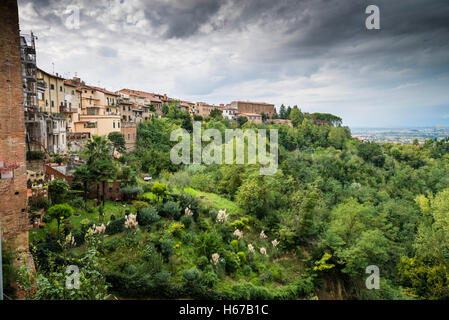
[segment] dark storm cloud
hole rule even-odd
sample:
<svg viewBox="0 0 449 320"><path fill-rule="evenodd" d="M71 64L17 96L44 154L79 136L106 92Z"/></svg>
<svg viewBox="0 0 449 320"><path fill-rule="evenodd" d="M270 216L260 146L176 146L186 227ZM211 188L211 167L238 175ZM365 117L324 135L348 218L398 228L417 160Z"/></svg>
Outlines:
<svg viewBox="0 0 449 320"><path fill-rule="evenodd" d="M449 9L447 0L258 0L52 0L18 0L21 8L21 29L35 31L40 38L40 60L50 65L53 61L67 72L79 71L89 75L96 81L107 81L104 86L133 87L151 91L173 91L187 99L217 103L225 103L235 99L249 99L303 106L308 111L336 112L344 118L359 122L385 121L385 115L392 109L399 114L389 119L399 119L406 109L417 110L425 106L440 113L449 100ZM365 8L372 4L379 6L381 30L366 30L365 25ZM81 26L80 30L69 30L65 25L68 5L79 5ZM415 114L425 114L426 110L421 110Z"/></svg>
<svg viewBox="0 0 449 320"><path fill-rule="evenodd" d="M150 22L155 26L167 26L167 30L165 34L166 38L180 38L187 37L196 33L201 25L206 22L217 12L220 7L220 0L184 0L176 3L161 1L155 1L145 8L144 7L145 13Z"/></svg>

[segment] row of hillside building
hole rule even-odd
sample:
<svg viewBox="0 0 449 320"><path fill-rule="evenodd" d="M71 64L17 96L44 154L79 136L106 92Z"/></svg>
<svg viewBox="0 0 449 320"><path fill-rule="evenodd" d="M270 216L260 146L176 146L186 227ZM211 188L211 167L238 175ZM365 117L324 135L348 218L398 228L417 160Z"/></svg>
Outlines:
<svg viewBox="0 0 449 320"><path fill-rule="evenodd" d="M275 113L275 108L273 104L242 101L235 101L227 105L212 105L202 102L194 103L170 98L165 94L156 94L135 90L125 89L115 92L87 84L79 78L65 79L61 75L49 73L37 67L34 37L31 33L31 37L21 36L21 52L25 118L27 133L27 144L28 150L42 150L48 153L64 153L69 150L76 151L93 135L106 135L115 131L123 133L127 146L127 150L131 150L135 147L137 124L154 116L162 116L162 107L173 102L181 109L188 111L193 116L207 117L213 109L220 109L224 117L233 120L240 115L256 123L262 122L262 113L271 118Z"/></svg>

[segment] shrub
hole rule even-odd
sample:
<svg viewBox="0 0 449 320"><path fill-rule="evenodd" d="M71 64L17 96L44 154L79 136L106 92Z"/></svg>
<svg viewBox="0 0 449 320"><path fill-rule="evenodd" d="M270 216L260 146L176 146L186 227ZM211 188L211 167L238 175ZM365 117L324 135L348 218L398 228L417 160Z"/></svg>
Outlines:
<svg viewBox="0 0 449 320"><path fill-rule="evenodd" d="M78 197L70 201L70 205L75 208L79 209L83 209L84 207L84 202L83 198Z"/></svg>
<svg viewBox="0 0 449 320"><path fill-rule="evenodd" d="M171 276L171 274L167 271L164 270L155 274L154 277L153 277L157 285L161 286L165 286L169 283Z"/></svg>
<svg viewBox="0 0 449 320"><path fill-rule="evenodd" d="M233 248L235 252L238 252L239 248L238 240L232 240L230 243L231 247Z"/></svg>
<svg viewBox="0 0 449 320"><path fill-rule="evenodd" d="M205 272L207 273L203 273L201 280L201 285L206 287L207 288L212 288L217 284L219 280L217 275L213 272Z"/></svg>
<svg viewBox="0 0 449 320"><path fill-rule="evenodd" d="M17 272L14 266L15 255L13 251L6 247L6 246L3 242L2 245L3 250L0 254L2 255L3 267L3 273L4 293L10 297L15 299L16 293L16 289L13 285L17 277Z"/></svg>
<svg viewBox="0 0 449 320"><path fill-rule="evenodd" d="M36 210L43 209L46 211L48 210L51 205L51 203L48 199L44 198L38 198L32 202L31 207L32 210Z"/></svg>
<svg viewBox="0 0 449 320"><path fill-rule="evenodd" d="M125 218L121 218L121 219L114 220L109 222L109 223L106 227L106 234L111 235L119 233L124 231L125 227Z"/></svg>
<svg viewBox="0 0 449 320"><path fill-rule="evenodd" d="M200 277L200 272L195 268L190 270L185 270L183 273L183 278L188 282L196 282Z"/></svg>
<svg viewBox="0 0 449 320"><path fill-rule="evenodd" d="M45 159L45 152L43 151L27 151L26 156L26 160L41 160Z"/></svg>
<svg viewBox="0 0 449 320"><path fill-rule="evenodd" d="M220 255L224 258L226 263L225 267L226 273L231 274L235 272L239 269L240 265L240 260L238 255L234 253L227 250L222 250Z"/></svg>
<svg viewBox="0 0 449 320"><path fill-rule="evenodd" d="M114 238L104 242L104 249L110 252L114 252L120 245L122 241L122 239L120 238Z"/></svg>
<svg viewBox="0 0 449 320"><path fill-rule="evenodd" d="M181 222L184 224L186 229L190 228L190 226L191 226L193 222L193 218L190 216L183 215L181 218Z"/></svg>
<svg viewBox="0 0 449 320"><path fill-rule="evenodd" d="M221 238L216 232L212 231L213 232L203 232L199 237L197 243L197 249L200 255L203 255L209 258L213 254L217 252L220 247L222 242Z"/></svg>
<svg viewBox="0 0 449 320"><path fill-rule="evenodd" d="M243 252L241 251L237 253L237 255L240 261L240 264L243 265L246 263L246 254Z"/></svg>
<svg viewBox="0 0 449 320"><path fill-rule="evenodd" d="M191 186L190 185L190 177L188 173L183 171L180 171L170 175L169 180L170 184L182 188Z"/></svg>
<svg viewBox="0 0 449 320"><path fill-rule="evenodd" d="M149 204L147 202L143 201L138 201L136 200L132 202L133 206L136 210L138 212L144 208L145 208L149 207Z"/></svg>
<svg viewBox="0 0 449 320"><path fill-rule="evenodd" d="M138 195L143 193L143 188L137 185L128 185L121 188L121 192L123 193L126 198L131 199L136 199Z"/></svg>
<svg viewBox="0 0 449 320"><path fill-rule="evenodd" d="M157 213L157 212L156 208L152 207L147 207L149 208L144 208L139 212L137 214L137 221L141 226L145 226L150 225L160 220L160 216Z"/></svg>
<svg viewBox="0 0 449 320"><path fill-rule="evenodd" d="M160 212L162 216L167 217L171 217L175 219L179 219L181 214L181 210L179 204L175 202L171 201L167 201L162 207Z"/></svg>
<svg viewBox="0 0 449 320"><path fill-rule="evenodd" d="M76 246L80 246L84 244L85 240L85 230L81 229L82 230L74 230L72 233L72 235L75 241L76 245Z"/></svg>
<svg viewBox="0 0 449 320"><path fill-rule="evenodd" d="M245 276L250 276L252 270L250 266L249 265L245 265L244 267L243 265L242 272Z"/></svg>
<svg viewBox="0 0 449 320"><path fill-rule="evenodd" d="M205 256L201 256L197 261L197 265L200 270L204 270L209 264L210 266L209 259Z"/></svg>
<svg viewBox="0 0 449 320"><path fill-rule="evenodd" d="M168 262L170 257L174 252L174 250L175 242L171 239L165 239L160 242L160 249L165 262Z"/></svg>
<svg viewBox="0 0 449 320"><path fill-rule="evenodd" d="M162 270L163 263L161 254L155 249L154 245L150 243L146 245L143 249L143 258L146 262L145 266L147 273L148 271L152 274L159 272Z"/></svg>
<svg viewBox="0 0 449 320"><path fill-rule="evenodd" d="M183 193L179 195L179 203L182 210L185 210L185 208L190 208L190 209L193 213L193 218L196 220L198 217L201 206L198 198L188 193Z"/></svg>

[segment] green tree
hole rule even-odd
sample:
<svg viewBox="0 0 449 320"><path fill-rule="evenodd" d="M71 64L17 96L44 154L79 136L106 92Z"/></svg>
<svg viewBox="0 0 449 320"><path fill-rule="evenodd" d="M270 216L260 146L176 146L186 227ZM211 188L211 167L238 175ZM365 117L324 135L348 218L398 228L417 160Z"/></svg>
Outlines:
<svg viewBox="0 0 449 320"><path fill-rule="evenodd" d="M48 213L50 220L54 220L56 219L58 227L58 235L59 233L60 225L64 220L69 218L73 213L74 211L72 207L70 205L66 204L58 204L49 208Z"/></svg>
<svg viewBox="0 0 449 320"><path fill-rule="evenodd" d="M243 116L238 116L236 120L238 121L236 122L240 125L238 126L241 127L246 123L248 122L248 121L247 117Z"/></svg>
<svg viewBox="0 0 449 320"><path fill-rule="evenodd" d="M53 179L48 185L48 190L50 198L53 204L55 204L62 203L65 199L67 195L67 193L70 188L69 184L64 180L62 179Z"/></svg>
<svg viewBox="0 0 449 320"><path fill-rule="evenodd" d="M76 168L75 170L74 177L75 181L80 181L83 185L83 187L84 205L86 205L87 201L88 188L88 184L94 181L94 179L88 165L83 165L81 166Z"/></svg>
<svg viewBox="0 0 449 320"><path fill-rule="evenodd" d="M164 200L167 194L168 194L168 190L166 185L165 184L156 182L152 187L151 192L156 195L159 201Z"/></svg>
<svg viewBox="0 0 449 320"><path fill-rule="evenodd" d="M94 135L91 140L89 140L84 151L84 153L87 158L87 165L91 165L95 160L112 160L113 156L113 146L107 138L103 136L98 136Z"/></svg>
<svg viewBox="0 0 449 320"><path fill-rule="evenodd" d="M215 108L213 109L212 109L210 113L210 117L214 118L215 119L221 119L222 117L222 111L220 109L216 108Z"/></svg>
<svg viewBox="0 0 449 320"><path fill-rule="evenodd" d="M328 136L328 141L330 145L337 149L343 149L345 143L350 137L346 128L340 127L331 127Z"/></svg>
<svg viewBox="0 0 449 320"><path fill-rule="evenodd" d="M262 178L251 177L246 179L239 188L237 192L236 199L237 204L245 210L249 214L255 215L259 218L263 217L267 211L268 203L268 191Z"/></svg>
<svg viewBox="0 0 449 320"><path fill-rule="evenodd" d="M124 136L121 132L111 132L108 134L108 138L111 142L115 150L121 153L124 153L126 150L126 142Z"/></svg>
<svg viewBox="0 0 449 320"><path fill-rule="evenodd" d="M105 203L105 186L106 182L115 178L117 173L116 165L110 160L103 160L99 159L93 161L89 167L91 173L97 183L97 197L100 199L98 196L99 194L99 186L101 182L102 190L101 199L103 207Z"/></svg>
<svg viewBox="0 0 449 320"><path fill-rule="evenodd" d="M290 120L291 120L294 127L298 127L302 122L304 119L304 115L301 111L297 106L294 106L290 113Z"/></svg>

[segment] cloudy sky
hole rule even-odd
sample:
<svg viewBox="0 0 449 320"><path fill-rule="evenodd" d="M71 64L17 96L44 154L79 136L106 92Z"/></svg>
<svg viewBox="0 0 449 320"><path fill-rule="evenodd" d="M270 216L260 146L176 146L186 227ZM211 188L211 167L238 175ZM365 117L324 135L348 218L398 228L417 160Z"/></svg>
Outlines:
<svg viewBox="0 0 449 320"><path fill-rule="evenodd" d="M345 124L354 127L395 127L449 125L449 1L442 0L188 0L19 0L20 25L22 33L34 32L38 37L38 66L50 72L54 71L71 78L76 74L88 83L112 90L127 88L163 93L173 97L194 102L201 101L217 104L240 100L272 102L276 105L297 105L305 112L328 112L342 116ZM366 30L366 6L374 4L380 8L380 30ZM73 28L74 14L79 10L79 29Z"/></svg>

